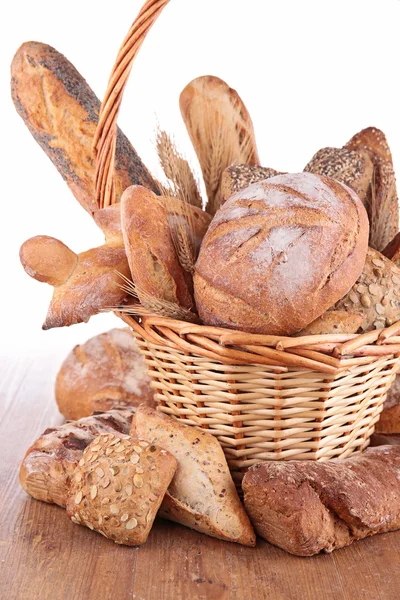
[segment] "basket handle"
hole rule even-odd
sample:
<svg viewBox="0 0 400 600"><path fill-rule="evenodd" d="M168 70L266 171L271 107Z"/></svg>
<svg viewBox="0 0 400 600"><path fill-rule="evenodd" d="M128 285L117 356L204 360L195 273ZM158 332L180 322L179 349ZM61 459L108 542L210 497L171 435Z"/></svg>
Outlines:
<svg viewBox="0 0 400 600"><path fill-rule="evenodd" d="M115 190L114 175L117 132L117 119L125 87L129 77L133 63L143 42L152 26L164 8L171 0L147 0L138 14L122 44L118 53L114 67L110 76L106 92L100 108L98 123L93 141L93 150L96 162L95 178L96 199L100 209L115 203Z"/></svg>

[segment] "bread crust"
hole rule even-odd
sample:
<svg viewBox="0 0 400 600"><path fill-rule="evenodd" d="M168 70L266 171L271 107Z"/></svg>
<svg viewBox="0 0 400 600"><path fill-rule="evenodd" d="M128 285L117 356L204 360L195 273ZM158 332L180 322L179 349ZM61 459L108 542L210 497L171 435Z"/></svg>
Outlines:
<svg viewBox="0 0 400 600"><path fill-rule="evenodd" d="M150 385L150 380L143 358L140 354L131 330L125 329L114 329L93 337L83 344L75 346L65 359L57 375L55 387L55 395L59 411L68 419L79 419L90 415L98 411L107 411L112 409L138 405L144 403L155 406L154 395Z"/></svg>
<svg viewBox="0 0 400 600"><path fill-rule="evenodd" d="M160 509L159 515L214 537L250 546L255 546L255 535L249 520L239 499L222 449L215 437L205 431L182 424L177 420L146 406L140 406L137 410L133 432L139 437L161 446L173 454L178 460L177 470Z"/></svg>
<svg viewBox="0 0 400 600"><path fill-rule="evenodd" d="M400 464L400 446L380 446L343 460L332 460L324 462L302 461L287 461L263 463L250 468L243 480L244 502L253 524L259 536L293 554L301 556L311 556L322 551L330 552L367 536L400 528L400 485L398 475Z"/></svg>
<svg viewBox="0 0 400 600"><path fill-rule="evenodd" d="M203 241L195 271L194 284L196 304L201 318L205 324L234 328L253 333L290 335L301 330L329 308L346 293L361 273L366 257L368 238L368 221L366 212L361 202L351 189L331 179L306 173L281 175L252 185L231 197L221 208L213 220Z"/></svg>
<svg viewBox="0 0 400 600"><path fill-rule="evenodd" d="M97 125L100 102L85 80L68 60L51 46L37 42L26 42L17 51L11 64L11 92L16 109L35 139L53 163L79 202L90 214L99 208L95 196L95 164L92 149L92 142ZM158 187L124 134L118 129L115 174L116 198L120 198L124 189L133 184L142 184L159 193Z"/></svg>
<svg viewBox="0 0 400 600"><path fill-rule="evenodd" d="M105 413L101 413L82 419L46 429L27 451L20 467L19 477L21 485L28 494L36 499L66 507L67 492L73 473L81 458L84 450L100 433L110 433L125 435L129 432L134 412L132 408L121 410L112 410Z"/></svg>

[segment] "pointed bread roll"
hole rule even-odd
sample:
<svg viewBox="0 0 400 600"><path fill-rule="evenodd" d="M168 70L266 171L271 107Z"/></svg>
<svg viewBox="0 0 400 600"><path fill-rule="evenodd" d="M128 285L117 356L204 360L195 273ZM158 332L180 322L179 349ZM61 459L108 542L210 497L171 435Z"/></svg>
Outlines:
<svg viewBox="0 0 400 600"><path fill-rule="evenodd" d="M163 447L178 459L178 468L165 497L159 513L163 517L172 520L214 537L250 546L255 546L255 537L253 529L238 496L222 449L216 438L207 432L180 423L179 421L149 407L141 405L137 410L135 423L132 427L131 434Z"/></svg>
<svg viewBox="0 0 400 600"><path fill-rule="evenodd" d="M251 118L242 100L236 91L228 86L223 80L213 76L203 76L193 80L185 87L180 96L180 110L200 164L206 188L208 198L207 211L214 215L219 206L221 193L221 179L223 171L232 164L243 163L254 165L259 164L259 160Z"/></svg>

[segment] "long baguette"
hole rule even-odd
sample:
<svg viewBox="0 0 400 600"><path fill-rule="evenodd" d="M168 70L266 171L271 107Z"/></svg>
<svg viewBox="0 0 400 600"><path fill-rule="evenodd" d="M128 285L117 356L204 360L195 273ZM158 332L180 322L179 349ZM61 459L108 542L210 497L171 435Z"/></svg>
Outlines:
<svg viewBox="0 0 400 600"><path fill-rule="evenodd" d="M98 207L95 199L94 186L95 166L92 151L92 142L98 119L100 102L85 80L75 68L65 57L52 47L38 42L27 42L22 45L15 54L11 67L11 92L16 109L35 139L53 163L68 185L76 198L89 213L93 213ZM124 134L119 130L117 141L115 176L117 201L125 189L133 184L140 184L158 193L158 187Z"/></svg>

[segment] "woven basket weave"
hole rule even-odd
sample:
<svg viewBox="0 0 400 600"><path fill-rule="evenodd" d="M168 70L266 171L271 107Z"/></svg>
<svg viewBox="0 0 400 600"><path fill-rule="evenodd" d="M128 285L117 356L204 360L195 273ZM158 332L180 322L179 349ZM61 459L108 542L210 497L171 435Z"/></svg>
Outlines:
<svg viewBox="0 0 400 600"><path fill-rule="evenodd" d="M188 424L206 429L218 438L224 450L235 480L239 482L248 467L260 461L296 459L323 460L347 456L366 447L380 413L388 390L400 366L400 323L361 335L329 335L292 338L251 334L219 328L202 326L155 316L138 319L117 313L132 328L140 349L146 360L160 410ZM101 109L94 144L96 159L96 190L99 206L104 207L116 202L113 177L118 114L124 90L134 59L150 28L169 0L148 0L131 27L118 54Z"/></svg>

